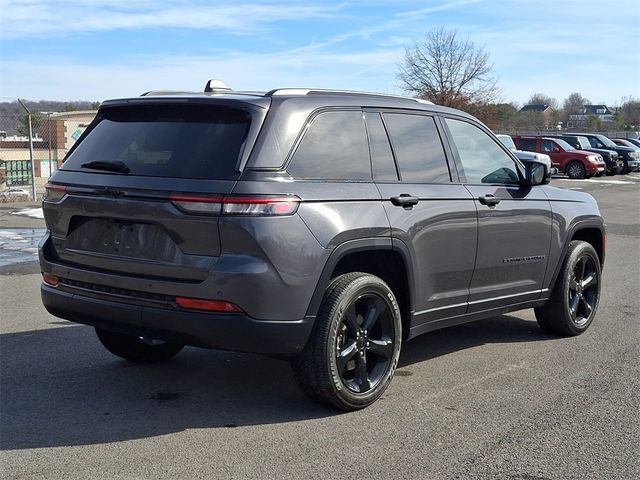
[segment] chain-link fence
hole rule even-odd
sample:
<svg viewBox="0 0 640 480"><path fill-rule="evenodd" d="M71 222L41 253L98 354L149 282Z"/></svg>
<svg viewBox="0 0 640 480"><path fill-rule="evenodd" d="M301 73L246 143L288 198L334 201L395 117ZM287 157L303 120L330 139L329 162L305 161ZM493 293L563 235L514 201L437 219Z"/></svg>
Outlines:
<svg viewBox="0 0 640 480"><path fill-rule="evenodd" d="M66 112L44 111L34 109L37 104L17 100L10 102L0 102L0 202L8 202L40 199L48 178L60 165L65 155L95 116L96 110L83 110Z"/></svg>

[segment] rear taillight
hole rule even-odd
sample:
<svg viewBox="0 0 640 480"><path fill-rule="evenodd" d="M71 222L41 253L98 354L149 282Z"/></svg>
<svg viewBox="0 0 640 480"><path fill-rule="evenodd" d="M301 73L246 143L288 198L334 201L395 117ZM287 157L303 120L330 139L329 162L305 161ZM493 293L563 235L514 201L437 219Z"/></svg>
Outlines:
<svg viewBox="0 0 640 480"><path fill-rule="evenodd" d="M227 197L223 198L223 214L228 215L271 216L284 216L294 214L297 210L300 198L292 196L286 196L284 197Z"/></svg>
<svg viewBox="0 0 640 480"><path fill-rule="evenodd" d="M59 185L50 183L45 184L45 194L42 201L51 202L57 202L63 199L67 193L67 187L63 185Z"/></svg>
<svg viewBox="0 0 640 480"><path fill-rule="evenodd" d="M180 307L185 309L200 310L223 313L243 313L242 309L233 303L219 300L210 300L181 297L176 297L176 302Z"/></svg>
<svg viewBox="0 0 640 480"><path fill-rule="evenodd" d="M234 216L285 216L294 214L297 210L300 200L298 196L244 196L210 197L195 195L172 194L169 198L173 204L187 213L202 214L218 214Z"/></svg>
<svg viewBox="0 0 640 480"><path fill-rule="evenodd" d="M193 195L171 194L169 197L172 203L185 212L199 214L220 214L222 203L222 197L209 197Z"/></svg>

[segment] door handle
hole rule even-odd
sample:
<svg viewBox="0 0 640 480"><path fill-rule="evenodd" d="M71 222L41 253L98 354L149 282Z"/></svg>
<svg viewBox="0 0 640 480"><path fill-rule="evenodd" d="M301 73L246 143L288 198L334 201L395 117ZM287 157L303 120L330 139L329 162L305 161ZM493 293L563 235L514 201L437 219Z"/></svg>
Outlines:
<svg viewBox="0 0 640 480"><path fill-rule="evenodd" d="M488 194L483 196L478 197L479 202L484 205L490 206L494 206L500 203L500 198L496 197L492 194Z"/></svg>
<svg viewBox="0 0 640 480"><path fill-rule="evenodd" d="M419 197L408 195L410 194L400 194L402 195L391 197L390 199L391 203L396 206L401 206L405 208L410 207L416 205L419 201Z"/></svg>

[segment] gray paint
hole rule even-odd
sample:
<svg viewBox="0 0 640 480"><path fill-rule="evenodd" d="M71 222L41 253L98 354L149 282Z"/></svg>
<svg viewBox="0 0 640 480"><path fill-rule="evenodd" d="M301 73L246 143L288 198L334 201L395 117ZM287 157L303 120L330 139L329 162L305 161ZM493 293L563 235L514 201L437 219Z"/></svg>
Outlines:
<svg viewBox="0 0 640 480"><path fill-rule="evenodd" d="M269 97L225 94L188 96L185 100L227 105L236 102L265 113L255 137L247 141L239 182L139 177L106 173L57 171L50 181L70 186L70 194L58 204L43 203L49 233L40 245L41 270L78 282L157 295L227 300L241 306L252 319L298 323L318 303L334 265L345 255L355 251L393 249L401 252L406 262L411 295L409 336L502 312L541 304L547 296L570 236L580 227L604 228L594 198L582 193L545 186L464 185L464 172L439 114L455 115L488 130L471 117L455 110L421 104L412 100L364 95L302 95ZM454 183L445 184L303 181L293 179L282 169L314 111L336 107L387 111L392 108L430 112L437 117ZM294 216L263 218L189 215L177 209L166 197L172 192L224 195L297 195L302 201ZM128 255L116 254L100 243L108 234L103 222L111 219L134 224L133 231L147 250L130 250ZM418 205L408 208L393 205L389 198L403 194L419 197ZM480 204L477 199L490 193L502 200L494 208ZM183 101L178 97L157 97L152 100L121 100L107 105L146 101ZM509 153L522 174L522 165ZM146 300L123 300L136 304ZM84 225L80 217L92 220Z"/></svg>

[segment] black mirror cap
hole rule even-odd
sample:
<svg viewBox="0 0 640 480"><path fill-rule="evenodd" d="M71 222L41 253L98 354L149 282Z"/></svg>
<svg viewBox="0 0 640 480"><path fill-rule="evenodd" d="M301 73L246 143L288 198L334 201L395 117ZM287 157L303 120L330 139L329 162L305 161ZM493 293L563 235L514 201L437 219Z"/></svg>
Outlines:
<svg viewBox="0 0 640 480"><path fill-rule="evenodd" d="M525 170L525 178L527 186L534 186L548 184L550 181L551 171L546 163L535 161L533 160L524 162Z"/></svg>

